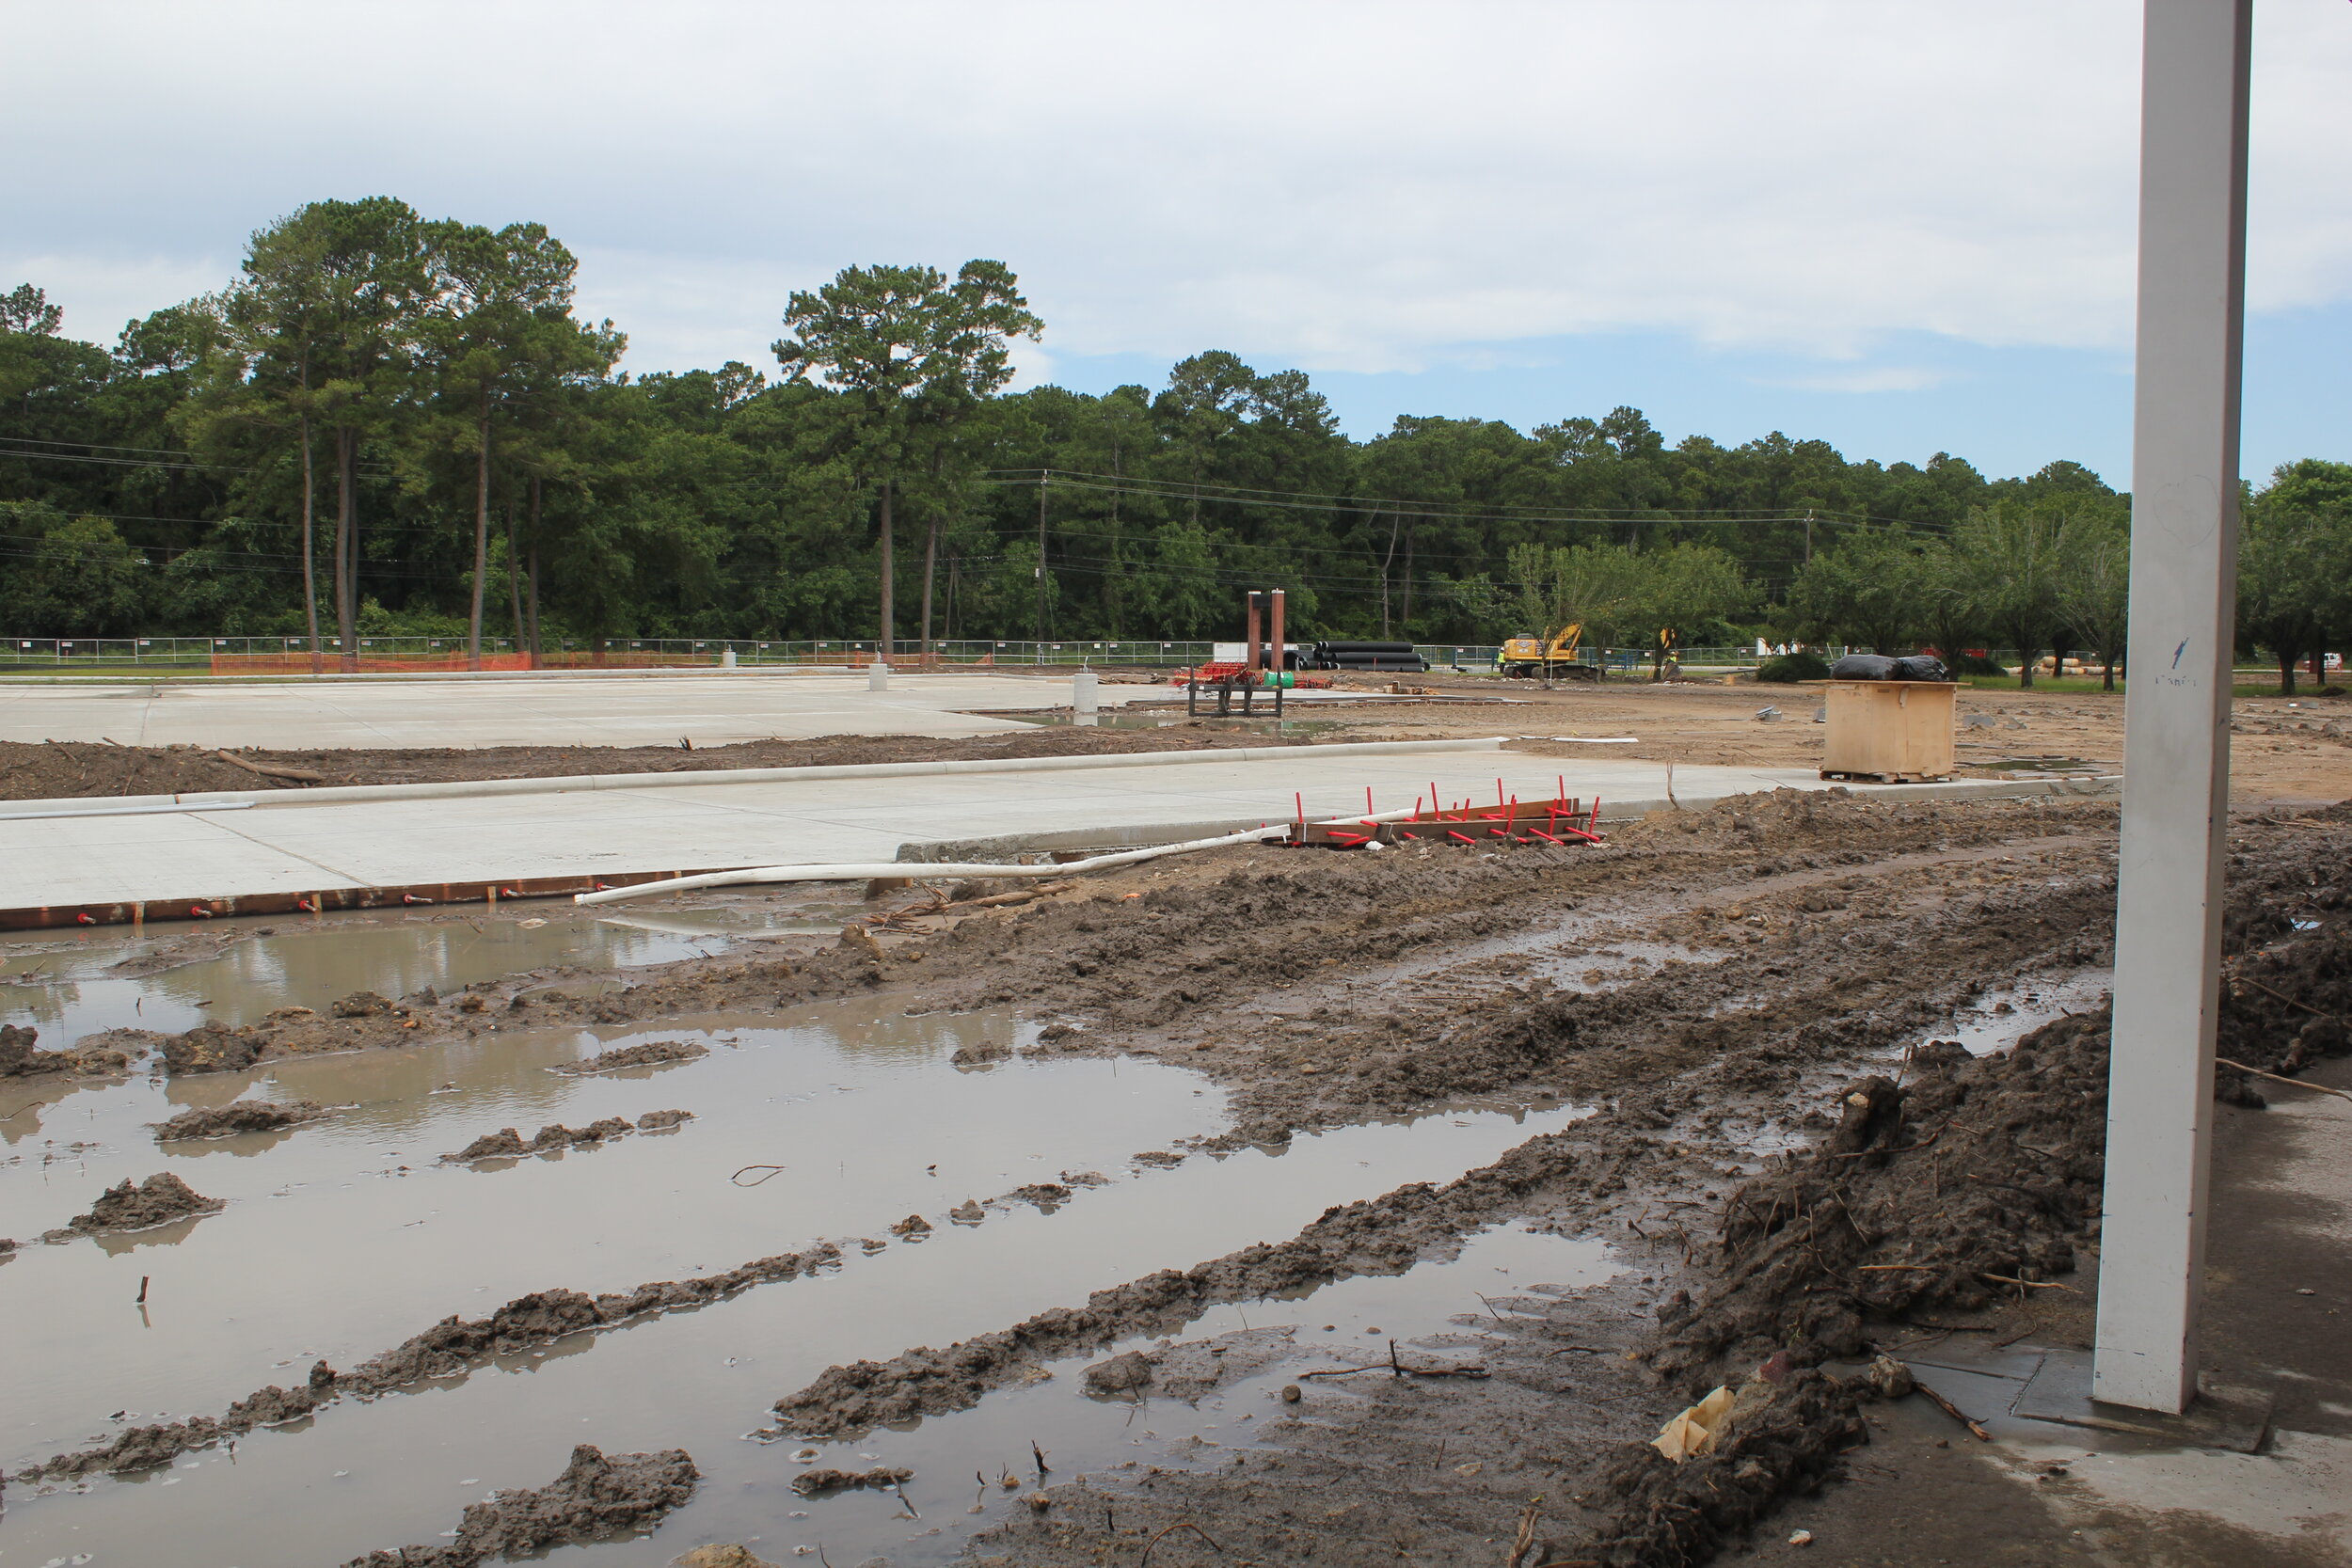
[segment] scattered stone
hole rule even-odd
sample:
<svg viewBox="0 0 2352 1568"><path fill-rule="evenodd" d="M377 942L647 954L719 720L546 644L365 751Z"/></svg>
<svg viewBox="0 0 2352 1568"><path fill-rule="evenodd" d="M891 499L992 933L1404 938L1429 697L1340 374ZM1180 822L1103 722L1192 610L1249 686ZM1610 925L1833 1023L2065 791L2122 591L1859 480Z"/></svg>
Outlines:
<svg viewBox="0 0 2352 1568"><path fill-rule="evenodd" d="M332 1110L316 1102L304 1100L288 1102L237 1101L222 1106L187 1109L154 1126L157 1143L219 1137L289 1128L331 1116Z"/></svg>
<svg viewBox="0 0 2352 1568"><path fill-rule="evenodd" d="M959 1047L950 1057L951 1064L958 1066L985 1065L1012 1058L1013 1053L1009 1045L993 1040L983 1040L977 1044Z"/></svg>
<svg viewBox="0 0 2352 1568"><path fill-rule="evenodd" d="M1139 1152L1132 1157L1136 1164L1154 1167L1170 1167L1183 1164L1183 1156L1164 1150Z"/></svg>
<svg viewBox="0 0 2352 1568"><path fill-rule="evenodd" d="M653 1131L675 1127L695 1118L692 1113L680 1109L671 1109L647 1113L637 1119L635 1126L638 1131Z"/></svg>
<svg viewBox="0 0 2352 1568"><path fill-rule="evenodd" d="M911 1214L903 1220L888 1227L893 1234L904 1237L927 1234L935 1228L918 1214Z"/></svg>

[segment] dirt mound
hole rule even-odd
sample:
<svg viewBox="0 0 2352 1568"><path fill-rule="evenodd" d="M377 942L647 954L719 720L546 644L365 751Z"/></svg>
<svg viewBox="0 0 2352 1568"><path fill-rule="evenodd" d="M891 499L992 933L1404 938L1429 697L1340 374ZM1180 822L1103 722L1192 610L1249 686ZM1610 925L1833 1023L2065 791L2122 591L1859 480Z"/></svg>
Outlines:
<svg viewBox="0 0 2352 1568"><path fill-rule="evenodd" d="M914 1472L911 1469L885 1465L864 1471L848 1471L832 1468L810 1469L798 1475L791 1483L794 1491L804 1497L860 1488L889 1490L913 1478Z"/></svg>
<svg viewBox="0 0 2352 1568"><path fill-rule="evenodd" d="M396 1551L378 1550L351 1560L345 1568L471 1568L492 1558L534 1555L555 1545L605 1540L649 1528L692 1497L700 1477L689 1455L680 1449L608 1456L593 1445L577 1446L564 1471L550 1485L534 1490L508 1489L466 1509L453 1541L438 1545L407 1545Z"/></svg>
<svg viewBox="0 0 2352 1568"><path fill-rule="evenodd" d="M1732 1356L1785 1348L1801 1366L1862 1351L1868 1320L1942 1307L1972 1311L2018 1280L2042 1281L2074 1270L2075 1243L2094 1227L2101 1209L2109 1023L2106 1012L2064 1018L2025 1036L2011 1051L1978 1059L1952 1042L1934 1042L1913 1054L1911 1086L1872 1076L1851 1087L1837 1130L1807 1157L1741 1186L1726 1203L1719 1245L1724 1271L1698 1303L1682 1296L1663 1309L1653 1366L1669 1377Z"/></svg>
<svg viewBox="0 0 2352 1568"><path fill-rule="evenodd" d="M2024 1036L2010 1051L1975 1058L1956 1042L1932 1041L1911 1053L1905 1087L1878 1076L1852 1085L1835 1132L1809 1154L1740 1187L1726 1203L1718 1245L1724 1272L1700 1302L1680 1299L1664 1311L1653 1365L1668 1376L1700 1369L1724 1358L1787 1347L1802 1365L1861 1351L1870 1321L1940 1307L1974 1311L2003 1293L2073 1271L2076 1243L2094 1234L2102 1208L2110 1016L2106 1010L2063 1018ZM2352 889L2242 863L2226 922L2234 953L2225 970L2215 1093L2234 1104L2263 1105L2259 1083L2227 1062L2289 1076L2312 1059L2352 1053L2341 1018L2352 1003Z"/></svg>
<svg viewBox="0 0 2352 1568"><path fill-rule="evenodd" d="M1740 1389L1730 1424L1708 1453L1674 1464L1645 1444L1630 1445L1601 1481L1608 1511L1583 1544L1530 1556L1526 1560L1580 1560L1598 1568L1675 1568L1708 1561L1727 1540L1741 1533L1792 1493L1811 1492L1836 1474L1839 1453L1868 1441L1855 1389L1823 1373L1772 1365Z"/></svg>
<svg viewBox="0 0 2352 1568"><path fill-rule="evenodd" d="M87 1212L70 1221L66 1227L46 1233L44 1241L71 1240L81 1236L145 1229L191 1216L218 1212L226 1207L226 1201L203 1197L171 1172L159 1172L135 1184L129 1178L105 1191Z"/></svg>
<svg viewBox="0 0 2352 1568"><path fill-rule="evenodd" d="M609 1050L567 1067L554 1069L567 1075L590 1075L644 1066L655 1066L695 1059L708 1053L708 1048L698 1042L675 1040L658 1040Z"/></svg>
<svg viewBox="0 0 2352 1568"><path fill-rule="evenodd" d="M68 1051L50 1052L35 1049L39 1032L31 1027L0 1025L0 1078L66 1072L86 1075L110 1075L128 1071L131 1054L94 1038Z"/></svg>
<svg viewBox="0 0 2352 1568"><path fill-rule="evenodd" d="M157 1143L222 1137L242 1133L275 1131L326 1117L334 1114L328 1107L304 1100L288 1102L239 1101L222 1106L187 1109L154 1126Z"/></svg>
<svg viewBox="0 0 2352 1568"><path fill-rule="evenodd" d="M647 1113L633 1124L619 1117L607 1117L577 1130L557 1123L545 1126L528 1142L512 1126L477 1138L461 1151L442 1156L446 1163L465 1163L496 1158L514 1158L528 1154L595 1145L632 1132L674 1127L693 1118L691 1113L679 1109Z"/></svg>

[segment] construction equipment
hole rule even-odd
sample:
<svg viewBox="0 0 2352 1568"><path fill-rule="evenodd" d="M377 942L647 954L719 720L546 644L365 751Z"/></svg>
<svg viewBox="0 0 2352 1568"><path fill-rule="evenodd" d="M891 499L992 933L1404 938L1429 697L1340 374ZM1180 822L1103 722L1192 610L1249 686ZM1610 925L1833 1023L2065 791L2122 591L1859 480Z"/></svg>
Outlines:
<svg viewBox="0 0 2352 1568"><path fill-rule="evenodd" d="M1523 679L1539 676L1582 681L1599 681L1600 667L1581 657L1581 623L1569 625L1547 641L1532 635L1522 635L1504 641L1496 657L1501 674Z"/></svg>

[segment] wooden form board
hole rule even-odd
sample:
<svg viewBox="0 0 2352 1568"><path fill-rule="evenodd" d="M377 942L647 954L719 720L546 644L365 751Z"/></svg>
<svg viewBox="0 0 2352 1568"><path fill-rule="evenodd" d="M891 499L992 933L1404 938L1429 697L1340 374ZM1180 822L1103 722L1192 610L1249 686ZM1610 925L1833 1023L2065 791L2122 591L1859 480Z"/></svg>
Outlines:
<svg viewBox="0 0 2352 1568"><path fill-rule="evenodd" d="M1894 782L1949 778L1955 767L1954 733L1957 686L1953 683L1896 681L1831 681L1825 686L1826 726L1821 776L1867 778Z"/></svg>

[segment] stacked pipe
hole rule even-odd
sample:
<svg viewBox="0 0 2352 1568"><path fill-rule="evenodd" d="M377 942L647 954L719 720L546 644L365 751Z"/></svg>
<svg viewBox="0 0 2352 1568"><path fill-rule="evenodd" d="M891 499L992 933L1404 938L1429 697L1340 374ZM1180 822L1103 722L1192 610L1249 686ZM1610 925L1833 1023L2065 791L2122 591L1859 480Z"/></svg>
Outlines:
<svg viewBox="0 0 2352 1568"><path fill-rule="evenodd" d="M1315 669L1420 673L1429 668L1409 641L1327 641L1315 642L1308 658Z"/></svg>

